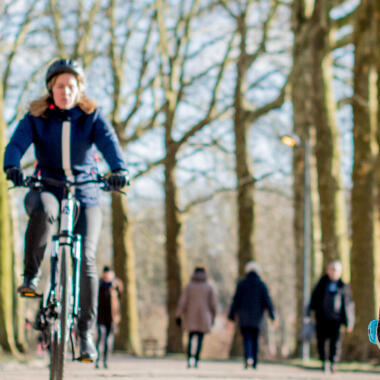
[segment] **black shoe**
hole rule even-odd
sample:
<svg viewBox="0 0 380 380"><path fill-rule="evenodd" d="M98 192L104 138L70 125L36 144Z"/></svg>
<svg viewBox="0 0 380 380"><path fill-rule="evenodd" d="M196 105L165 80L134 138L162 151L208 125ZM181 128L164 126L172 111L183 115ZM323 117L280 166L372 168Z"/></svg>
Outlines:
<svg viewBox="0 0 380 380"><path fill-rule="evenodd" d="M108 369L108 365L107 362L104 362L103 365L105 369Z"/></svg>
<svg viewBox="0 0 380 380"><path fill-rule="evenodd" d="M37 289L39 280L40 279L36 276L32 277L24 277L24 279L23 283L19 286L17 290L22 296L27 297L34 297L39 296L37 293Z"/></svg>
<svg viewBox="0 0 380 380"><path fill-rule="evenodd" d="M89 362L93 362L97 357L97 352L96 347L93 340L92 334L88 332L84 332L86 333L80 333L80 361Z"/></svg>
<svg viewBox="0 0 380 380"><path fill-rule="evenodd" d="M336 368L335 363L330 363L330 369L331 373L335 373L336 372Z"/></svg>

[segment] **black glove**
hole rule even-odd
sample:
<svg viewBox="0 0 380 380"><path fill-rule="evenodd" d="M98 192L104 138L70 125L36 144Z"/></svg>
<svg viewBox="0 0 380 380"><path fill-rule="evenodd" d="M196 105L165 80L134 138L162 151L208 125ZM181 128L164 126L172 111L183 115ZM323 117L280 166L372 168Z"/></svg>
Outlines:
<svg viewBox="0 0 380 380"><path fill-rule="evenodd" d="M178 327L179 326L180 327L181 326L181 322L182 322L180 317L177 317L175 320L175 321Z"/></svg>
<svg viewBox="0 0 380 380"><path fill-rule="evenodd" d="M7 179L12 181L13 182L14 186L22 186L24 182L24 178L22 170L18 167L14 166L12 167L8 167L6 170L6 177Z"/></svg>
<svg viewBox="0 0 380 380"><path fill-rule="evenodd" d="M112 190L118 190L124 187L128 184L129 186L129 180L128 171L123 169L115 169L117 170L113 170L111 175L109 176L107 181Z"/></svg>

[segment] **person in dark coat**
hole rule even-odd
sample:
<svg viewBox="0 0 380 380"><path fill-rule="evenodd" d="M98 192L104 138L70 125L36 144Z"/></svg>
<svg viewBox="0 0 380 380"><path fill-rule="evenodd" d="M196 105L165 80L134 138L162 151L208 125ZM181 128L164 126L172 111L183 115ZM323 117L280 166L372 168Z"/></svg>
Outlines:
<svg viewBox="0 0 380 380"><path fill-rule="evenodd" d="M326 362L327 358L325 350L326 342L329 341L329 354L328 359L330 362L330 370L335 373L338 348L340 341L340 335L341 325L345 325L348 333L352 331L354 323L354 304L351 298L350 287L343 282L341 278L342 272L342 264L336 260L329 263L326 274L322 276L313 290L310 303L306 314L309 319L312 310L315 314L317 342L319 357L322 362L322 370L326 372L327 368Z"/></svg>
<svg viewBox="0 0 380 380"><path fill-rule="evenodd" d="M228 316L228 319L232 321L237 317L238 322L243 339L244 351L244 364L246 369L251 365L254 370L257 365L258 344L260 331L263 325L264 311L267 310L271 319L275 322L275 326L277 326L277 320L275 316L275 311L267 287L260 277L258 273L260 269L260 265L255 261L251 261L246 264L245 269L246 277L238 283L232 302Z"/></svg>
<svg viewBox="0 0 380 380"><path fill-rule="evenodd" d="M122 283L115 275L114 271L108 266L104 266L101 280L99 286L98 309L97 324L98 336L96 345L98 354L95 365L96 368L99 368L100 353L103 351L103 364L104 368L108 368L108 361L109 344L113 337L114 332L120 320L120 300L123 289ZM100 343L103 342L103 350L101 350Z"/></svg>
<svg viewBox="0 0 380 380"><path fill-rule="evenodd" d="M217 303L216 294L211 284L208 281L205 267L197 266L194 270L191 280L182 292L176 310L176 322L180 327L183 319L183 327L188 333L187 364L189 369L193 358L194 367L197 368L200 357L204 335L210 331L215 319ZM194 353L192 349L193 339L195 336L197 340L197 345Z"/></svg>
<svg viewBox="0 0 380 380"><path fill-rule="evenodd" d="M97 179L96 148L102 153L112 172L108 180L109 185L115 190L122 188L127 184L127 170L120 144L114 129L103 117L96 104L84 94L85 80L83 69L76 61L69 59L57 59L49 65L45 75L46 94L33 101L24 117L18 124L4 152L3 168L7 178L16 186L24 186L24 175L21 165L22 158L30 146L34 146L34 154L37 161L34 174L43 178L49 177L58 180L66 179L80 182ZM73 232L82 235L80 294L80 312L78 325L79 329L81 359L95 359L96 351L92 335L96 320L98 281L96 265L96 249L101 227L100 189L95 184L89 184L76 189L75 193L76 199L79 203L79 214ZM29 219L25 235L24 279L17 291L22 295L35 296L37 291L40 265L43 259L46 247L57 229L60 206L63 190L53 187L46 188L42 191L30 190L25 198L25 206Z"/></svg>

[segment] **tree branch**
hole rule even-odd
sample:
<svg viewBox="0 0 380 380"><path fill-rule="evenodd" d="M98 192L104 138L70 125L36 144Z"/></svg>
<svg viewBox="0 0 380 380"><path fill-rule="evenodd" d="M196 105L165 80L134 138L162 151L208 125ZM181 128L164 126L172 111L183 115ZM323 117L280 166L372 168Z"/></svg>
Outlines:
<svg viewBox="0 0 380 380"><path fill-rule="evenodd" d="M220 69L217 76L210 100L207 113L205 117L184 134L182 138L175 143L173 148L177 150L179 149L181 145L185 143L190 137L194 135L200 130L207 124L211 122L217 116L214 115L217 95L224 73L226 67L228 62L228 58L232 47L234 36L232 36L227 47L225 54L220 65ZM225 110L218 114L221 116L227 111Z"/></svg>
<svg viewBox="0 0 380 380"><path fill-rule="evenodd" d="M337 40L331 42L330 47L330 51L337 50L335 49L341 48L353 43L353 32L352 32L345 35L341 38Z"/></svg>
<svg viewBox="0 0 380 380"><path fill-rule="evenodd" d="M53 30L52 32L56 41L57 41L59 56L63 57L67 56L66 47L63 41L62 36L60 25L60 22L61 14L58 8L57 1L58 0L50 0L49 3L49 8L51 15L53 19Z"/></svg>
<svg viewBox="0 0 380 380"><path fill-rule="evenodd" d="M248 122L253 123L262 116L274 109L279 108L282 106L287 96L287 94L289 87L288 82L286 82L286 83L281 90L277 98L275 99L271 102L255 110L251 111L245 111L245 116L248 121Z"/></svg>
<svg viewBox="0 0 380 380"><path fill-rule="evenodd" d="M125 119L122 123L123 128L125 128L136 112L137 112L141 105L141 101L144 89L143 82L144 75L145 75L149 64L149 60L147 57L147 48L151 39L153 27L153 21L154 15L153 15L141 50L141 63L137 85L134 98L135 99L134 104Z"/></svg>
<svg viewBox="0 0 380 380"><path fill-rule="evenodd" d="M26 35L26 31L29 25L29 24L33 17L33 11L37 3L32 3L28 9L25 14L24 21L19 24L19 28L14 41L13 46L9 55L7 61L2 80L3 84L3 96L5 99L9 85L8 81L11 69L12 64L19 47L20 47L24 40Z"/></svg>
<svg viewBox="0 0 380 380"><path fill-rule="evenodd" d="M257 49L254 53L250 54L247 54L247 65L248 67L252 65L257 59L263 53L266 51L266 46L268 39L268 33L272 22L276 13L278 6L278 1L271 1L270 10L267 18L264 22L262 28L262 38L260 43Z"/></svg>
<svg viewBox="0 0 380 380"><path fill-rule="evenodd" d="M355 9L341 17L336 19L331 19L330 17L330 24L331 28L335 29L339 29L345 26L354 24L356 13L356 9L358 8L355 8Z"/></svg>

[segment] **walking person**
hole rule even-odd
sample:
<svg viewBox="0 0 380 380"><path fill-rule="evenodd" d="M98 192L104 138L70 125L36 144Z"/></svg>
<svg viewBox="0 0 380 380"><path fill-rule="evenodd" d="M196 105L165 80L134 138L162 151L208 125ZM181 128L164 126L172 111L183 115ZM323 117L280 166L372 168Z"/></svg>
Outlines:
<svg viewBox="0 0 380 380"><path fill-rule="evenodd" d="M329 360L331 373L336 371L336 364L340 342L340 335L341 325L346 325L346 332L351 332L354 324L354 304L351 298L350 287L342 281L341 277L342 273L342 265L340 261L334 260L328 264L327 273L321 277L312 292L311 300L307 312L307 318L309 318L312 310L315 314L317 343L319 357L322 362L322 371L328 371L327 360ZM326 353L326 343L329 342L329 352L327 357Z"/></svg>
<svg viewBox="0 0 380 380"><path fill-rule="evenodd" d="M275 311L266 285L259 276L260 268L260 264L254 261L249 261L245 266L245 278L239 281L237 285L228 316L229 320L233 321L237 318L241 334L243 339L244 355L244 366L246 369L250 366L255 370L257 366L257 358L259 347L259 339L260 331L263 327L264 315L265 310L267 310L276 327L278 322L275 316Z"/></svg>
<svg viewBox="0 0 380 380"><path fill-rule="evenodd" d="M95 154L95 147L102 153L112 172L108 179L109 184L114 191L127 185L127 171L120 144L112 127L102 116L96 104L84 94L85 80L83 70L77 62L69 59L57 59L48 67L45 78L47 93L31 103L28 111L18 125L5 150L4 159L4 168L8 180L12 181L15 186L22 186L24 182L24 175L19 162L27 150L33 143L36 160L35 175L61 180L66 179L78 182L97 178L97 168ZM74 232L82 236L79 328L81 359L96 359L96 350L92 335L96 320L98 289L98 279L95 258L97 243L101 227L101 210L99 204L99 188L92 183L76 189L75 195L79 205L79 213ZM24 281L17 291L22 295L36 295L40 267L46 247L57 227L62 190L54 187L47 187L40 191L30 190L25 198L25 206L29 219L25 235Z"/></svg>
<svg viewBox="0 0 380 380"><path fill-rule="evenodd" d="M96 346L98 354L95 365L97 369L99 366L100 354L103 353L103 364L104 368L108 368L108 354L111 347L110 347L113 336L121 317L120 310L120 301L123 288L122 282L116 277L114 271L108 266L104 266L102 275L99 286L98 310L97 321L97 330L98 334ZM103 347L100 347L101 342L103 342Z"/></svg>
<svg viewBox="0 0 380 380"><path fill-rule="evenodd" d="M183 319L183 327L188 333L187 360L187 367L190 368L192 363L195 368L197 368L201 353L204 335L210 331L215 319L217 304L216 294L213 288L207 279L206 269L201 266L197 266L194 270L191 280L182 292L177 306L176 315L176 322L180 327ZM194 353L193 344L196 337L197 345Z"/></svg>

